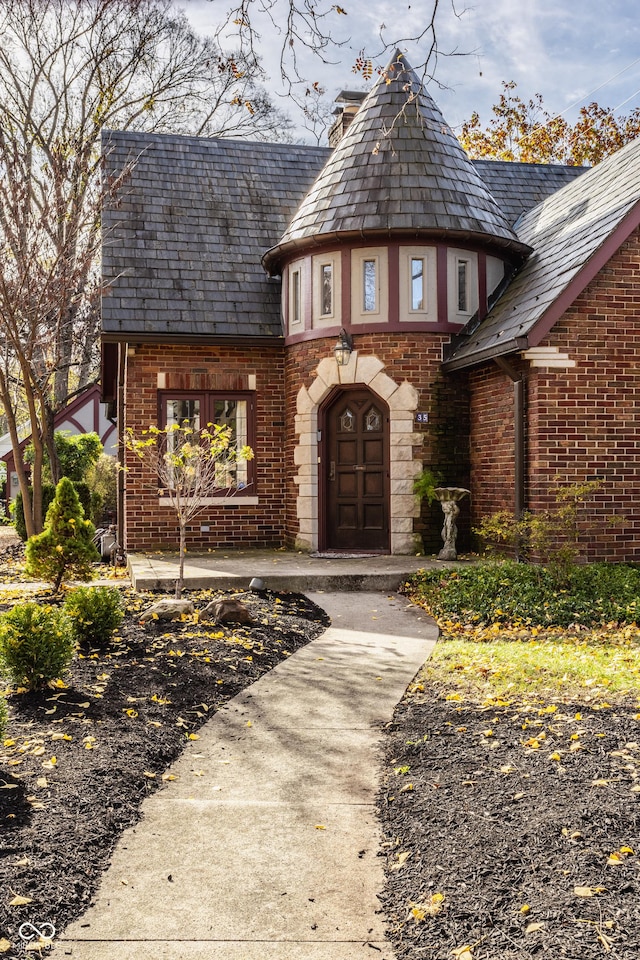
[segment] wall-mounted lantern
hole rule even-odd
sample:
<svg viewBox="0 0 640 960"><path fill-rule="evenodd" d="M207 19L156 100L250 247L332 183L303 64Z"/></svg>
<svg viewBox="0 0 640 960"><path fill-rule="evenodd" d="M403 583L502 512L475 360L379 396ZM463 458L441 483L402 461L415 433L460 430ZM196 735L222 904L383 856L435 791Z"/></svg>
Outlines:
<svg viewBox="0 0 640 960"><path fill-rule="evenodd" d="M344 366L348 365L353 346L352 338L343 328L334 347L334 353L336 361L339 366Z"/></svg>

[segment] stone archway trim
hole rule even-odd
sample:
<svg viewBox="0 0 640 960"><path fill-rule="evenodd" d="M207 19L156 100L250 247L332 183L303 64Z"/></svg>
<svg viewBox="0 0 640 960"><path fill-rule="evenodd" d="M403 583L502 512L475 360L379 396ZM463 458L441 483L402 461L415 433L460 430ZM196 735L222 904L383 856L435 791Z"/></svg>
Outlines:
<svg viewBox="0 0 640 960"><path fill-rule="evenodd" d="M412 554L420 551L422 546L418 536L414 532L414 518L419 516L419 500L413 493L413 481L422 469L422 461L419 457L423 436L413 429L418 402L418 391L409 381L398 383L385 372L385 364L375 355L360 355L354 350L347 366L339 367L334 358L325 358L317 365L315 378L309 387L301 386L297 396L295 430L298 440L294 452L294 462L296 469L298 534L295 542L298 549L317 550L319 540L318 431L318 409L333 387L357 383L366 386L386 402L390 413L390 526L391 554Z"/></svg>

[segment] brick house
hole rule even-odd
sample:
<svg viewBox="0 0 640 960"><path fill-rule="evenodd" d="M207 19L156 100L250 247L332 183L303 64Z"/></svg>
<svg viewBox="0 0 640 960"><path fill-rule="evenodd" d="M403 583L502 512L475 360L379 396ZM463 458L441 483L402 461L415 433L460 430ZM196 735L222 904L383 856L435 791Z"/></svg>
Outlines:
<svg viewBox="0 0 640 960"><path fill-rule="evenodd" d="M359 106L347 93L333 129L334 148L114 132L105 133L106 165L115 172L136 161L116 206L104 210L103 389L123 428L183 420L225 422L256 453L227 494L215 497L190 532L192 548L294 545L303 550L409 553L439 545L438 521L421 508L411 489L424 464L442 472L448 484L470 487L466 523L501 509L547 506L558 476L568 483L596 476L604 481L595 510L621 510L628 521L612 538L591 543L593 556L639 560L640 492L638 438L640 324L636 283L640 270L640 145L632 144L593 169L469 160L408 64L400 56ZM169 506L137 463L129 462L122 481L120 522L127 550L176 545L177 527Z"/></svg>

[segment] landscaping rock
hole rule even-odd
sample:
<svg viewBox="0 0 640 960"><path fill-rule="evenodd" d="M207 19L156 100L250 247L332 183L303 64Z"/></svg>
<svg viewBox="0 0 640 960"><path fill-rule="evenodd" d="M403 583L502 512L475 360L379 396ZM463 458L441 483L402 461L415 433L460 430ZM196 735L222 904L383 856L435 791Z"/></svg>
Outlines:
<svg viewBox="0 0 640 960"><path fill-rule="evenodd" d="M140 622L146 622L156 619L166 621L172 621L180 619L184 615L189 615L194 613L194 606L192 602L187 600L163 599L156 603L142 614L140 618Z"/></svg>
<svg viewBox="0 0 640 960"><path fill-rule="evenodd" d="M217 624L233 623L246 625L253 623L253 619L247 607L238 600L233 598L227 598L220 600L211 602L200 612L200 620L210 620Z"/></svg>

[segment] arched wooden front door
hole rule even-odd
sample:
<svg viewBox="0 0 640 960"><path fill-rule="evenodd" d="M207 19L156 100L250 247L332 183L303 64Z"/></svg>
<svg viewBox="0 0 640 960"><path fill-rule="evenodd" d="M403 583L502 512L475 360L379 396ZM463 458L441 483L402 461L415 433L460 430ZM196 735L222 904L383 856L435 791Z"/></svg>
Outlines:
<svg viewBox="0 0 640 960"><path fill-rule="evenodd" d="M323 449L320 465L323 492L324 550L331 550L387 552L390 547L389 524L389 413L386 404L368 389L359 387L339 392L324 410Z"/></svg>

